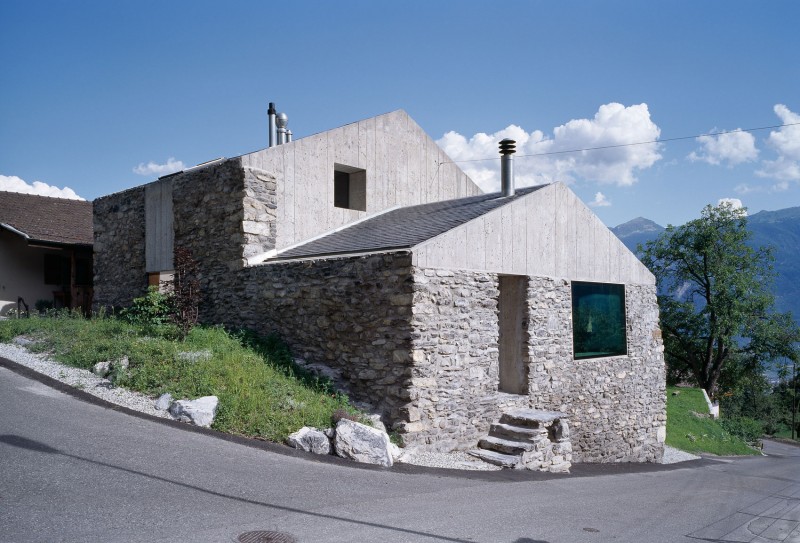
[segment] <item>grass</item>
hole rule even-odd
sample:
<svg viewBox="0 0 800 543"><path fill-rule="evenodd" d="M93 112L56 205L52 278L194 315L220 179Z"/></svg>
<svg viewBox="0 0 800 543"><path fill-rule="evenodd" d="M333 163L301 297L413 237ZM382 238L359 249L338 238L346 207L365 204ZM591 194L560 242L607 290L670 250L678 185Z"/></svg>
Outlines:
<svg viewBox="0 0 800 543"><path fill-rule="evenodd" d="M330 427L332 414L339 409L357 415L347 397L334 391L330 383L316 378L294 364L287 348L276 339L265 339L248 332L230 332L218 327L195 327L184 342L177 340L176 330L172 326L146 327L130 324L115 318L96 318L89 320L61 313L49 317L0 321L0 342L9 342L20 334L37 341L30 350L50 353L54 359L66 365L88 369L98 362L129 357L129 371L118 376L114 383L152 396L168 392L177 399L216 395L221 401L212 427L225 432L279 442L303 426ZM179 352L210 351L210 358L193 362L180 357Z"/></svg>
<svg viewBox="0 0 800 543"><path fill-rule="evenodd" d="M708 408L701 390L696 388L668 387L667 392L667 433L666 444L675 448L692 453L709 453L722 456L760 454L741 439L724 430L718 421L707 416Z"/></svg>

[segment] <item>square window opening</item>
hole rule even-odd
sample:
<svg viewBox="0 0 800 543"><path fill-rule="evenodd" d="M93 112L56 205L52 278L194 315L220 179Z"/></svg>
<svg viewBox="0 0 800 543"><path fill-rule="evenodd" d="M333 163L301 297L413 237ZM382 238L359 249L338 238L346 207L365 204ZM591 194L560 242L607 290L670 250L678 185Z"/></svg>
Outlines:
<svg viewBox="0 0 800 543"><path fill-rule="evenodd" d="M581 282L572 282L572 293L573 346L575 359L583 359L627 355L625 295L624 285L616 284Z"/></svg>
<svg viewBox="0 0 800 543"><path fill-rule="evenodd" d="M340 208L366 211L366 170L340 164L334 164L334 206Z"/></svg>

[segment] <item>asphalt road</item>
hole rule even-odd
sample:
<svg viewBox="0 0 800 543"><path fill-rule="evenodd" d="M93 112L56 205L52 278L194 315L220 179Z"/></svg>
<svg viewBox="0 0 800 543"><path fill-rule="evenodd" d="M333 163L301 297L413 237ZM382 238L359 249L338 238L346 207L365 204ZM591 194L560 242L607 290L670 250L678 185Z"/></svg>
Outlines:
<svg viewBox="0 0 800 543"><path fill-rule="evenodd" d="M222 439L210 431L197 431L174 423L154 421L77 398L0 366L0 542L230 542L246 531L266 531L291 534L298 542L482 542L501 543L743 541L758 543L769 541L800 541L800 448L774 443L766 444L767 457L703 460L671 466L576 466L571 476L555 476L513 471L469 473L401 466L397 469L364 468L340 461L315 461L270 444Z"/></svg>

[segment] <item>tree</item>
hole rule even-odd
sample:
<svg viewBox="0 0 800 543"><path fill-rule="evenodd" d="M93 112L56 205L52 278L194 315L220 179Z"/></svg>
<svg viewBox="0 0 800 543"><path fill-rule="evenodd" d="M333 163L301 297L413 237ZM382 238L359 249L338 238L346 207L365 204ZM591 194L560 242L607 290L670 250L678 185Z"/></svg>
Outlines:
<svg viewBox="0 0 800 543"><path fill-rule="evenodd" d="M729 202L715 206L705 206L699 218L678 227L669 226L661 236L640 249L642 260L655 275L659 292L660 320L670 378L690 377L715 398L720 377L727 363L736 360L737 366L751 372L760 372L765 364L779 356L796 359L795 343L800 339L800 331L790 315L773 313L774 296L769 292L774 276L772 269L772 250L768 247L753 249L748 244L751 235L747 228L746 210L734 208Z"/></svg>

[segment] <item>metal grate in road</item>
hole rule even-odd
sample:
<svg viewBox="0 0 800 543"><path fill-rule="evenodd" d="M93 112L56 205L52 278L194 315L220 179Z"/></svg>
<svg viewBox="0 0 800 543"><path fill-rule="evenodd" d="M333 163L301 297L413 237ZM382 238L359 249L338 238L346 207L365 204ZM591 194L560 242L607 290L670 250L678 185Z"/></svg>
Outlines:
<svg viewBox="0 0 800 543"><path fill-rule="evenodd" d="M297 543L297 539L289 533L273 531L251 531L240 534L237 538L237 543Z"/></svg>

